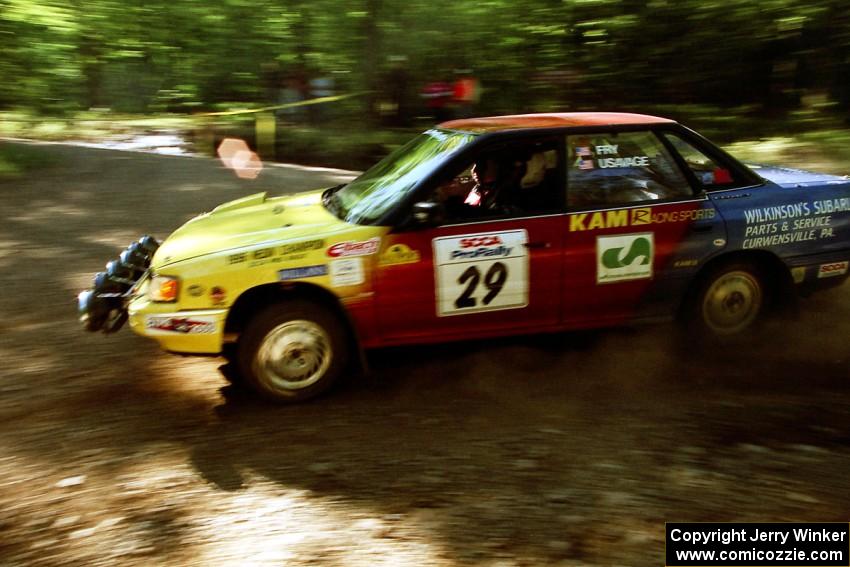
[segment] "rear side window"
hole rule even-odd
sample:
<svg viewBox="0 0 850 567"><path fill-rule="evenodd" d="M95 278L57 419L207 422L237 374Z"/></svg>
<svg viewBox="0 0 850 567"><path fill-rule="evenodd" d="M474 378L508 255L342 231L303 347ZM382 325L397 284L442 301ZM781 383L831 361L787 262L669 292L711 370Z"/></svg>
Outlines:
<svg viewBox="0 0 850 567"><path fill-rule="evenodd" d="M568 176L567 201L570 209L624 205L647 202L673 200L693 197L693 190L665 146L651 131L636 132L607 132L596 134L568 136Z"/></svg>
<svg viewBox="0 0 850 567"><path fill-rule="evenodd" d="M662 133L679 154L704 190L735 188L745 183L738 179L730 169L719 164L687 141L673 133Z"/></svg>

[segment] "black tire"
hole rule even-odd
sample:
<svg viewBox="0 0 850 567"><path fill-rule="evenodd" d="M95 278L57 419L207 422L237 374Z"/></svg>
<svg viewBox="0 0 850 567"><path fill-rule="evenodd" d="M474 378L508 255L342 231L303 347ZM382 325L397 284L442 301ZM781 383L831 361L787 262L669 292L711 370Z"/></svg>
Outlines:
<svg viewBox="0 0 850 567"><path fill-rule="evenodd" d="M346 329L336 314L320 304L304 300L292 300L273 305L260 312L249 322L238 343L237 358L239 373L246 383L265 398L275 402L292 403L307 400L328 390L345 370L348 358L349 344Z"/></svg>
<svg viewBox="0 0 850 567"><path fill-rule="evenodd" d="M244 380L240 372L238 362L238 347L237 343L227 343L222 346L221 357L225 359L226 363L219 367L219 371L229 384L236 386L240 386L244 385Z"/></svg>
<svg viewBox="0 0 850 567"><path fill-rule="evenodd" d="M226 343L222 345L221 356L223 358L229 363L236 363L238 356L238 347L237 343Z"/></svg>
<svg viewBox="0 0 850 567"><path fill-rule="evenodd" d="M686 309L686 321L690 327L702 336L721 339L734 337L754 328L759 322L769 302L769 294L762 271L755 264L747 262L730 262L715 267L701 277L696 284Z"/></svg>

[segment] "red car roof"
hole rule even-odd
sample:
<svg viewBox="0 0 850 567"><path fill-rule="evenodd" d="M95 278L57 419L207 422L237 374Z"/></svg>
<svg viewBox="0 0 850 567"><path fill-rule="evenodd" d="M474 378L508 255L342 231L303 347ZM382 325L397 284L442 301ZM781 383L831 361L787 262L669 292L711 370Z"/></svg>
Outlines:
<svg viewBox="0 0 850 567"><path fill-rule="evenodd" d="M551 113L499 116L453 120L439 124L441 128L474 132L492 132L513 129L594 126L651 124L662 123L674 123L674 120L647 115L628 113L604 112L574 112L572 113Z"/></svg>

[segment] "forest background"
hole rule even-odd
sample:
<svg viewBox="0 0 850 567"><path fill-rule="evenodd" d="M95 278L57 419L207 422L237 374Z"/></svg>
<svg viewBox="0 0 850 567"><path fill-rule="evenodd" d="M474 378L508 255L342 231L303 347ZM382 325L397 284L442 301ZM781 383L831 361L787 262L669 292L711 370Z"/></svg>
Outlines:
<svg viewBox="0 0 850 567"><path fill-rule="evenodd" d="M588 110L639 111L673 117L727 145L739 142L744 155L768 151L774 158L804 152L848 152L847 118L850 114L850 16L842 0L722 0L492 0L469 2L378 0L224 0L214 3L186 0L127 2L115 0L60 1L0 0L0 136L55 140L88 140L170 131L207 152L201 141L236 134L255 144L258 109L303 102L319 95L326 103L273 109L276 145L272 159L359 169L442 116ZM479 86L474 103L449 102L437 113L424 94L435 83L451 84L463 77L473 77ZM6 170L15 165L7 154ZM243 111L223 116L210 113Z"/></svg>

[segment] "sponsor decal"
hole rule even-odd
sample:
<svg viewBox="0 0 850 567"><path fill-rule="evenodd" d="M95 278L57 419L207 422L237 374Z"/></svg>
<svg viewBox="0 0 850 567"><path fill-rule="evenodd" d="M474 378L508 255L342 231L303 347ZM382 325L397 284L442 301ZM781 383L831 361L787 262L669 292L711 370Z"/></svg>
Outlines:
<svg viewBox="0 0 850 567"><path fill-rule="evenodd" d="M330 261L330 269L329 271L332 286L346 286L359 285L365 282L363 264L363 260L359 257L349 258Z"/></svg>
<svg viewBox="0 0 850 567"><path fill-rule="evenodd" d="M713 241L714 246L719 247L723 247L725 246L727 242L726 240L722 238L718 238Z"/></svg>
<svg viewBox="0 0 850 567"><path fill-rule="evenodd" d="M630 225L638 225L651 224L652 220L652 210L648 208L639 208L630 210Z"/></svg>
<svg viewBox="0 0 850 567"><path fill-rule="evenodd" d="M215 286L210 289L210 299L213 304L220 304L226 302L226 291L223 287Z"/></svg>
<svg viewBox="0 0 850 567"><path fill-rule="evenodd" d="M226 262L230 265L243 263L249 260L251 261L249 267L254 267L270 263L279 263L285 259L290 260L297 259L304 256L306 252L323 249L326 245L325 240L321 239L316 239L312 240L285 244L278 247L269 247L246 252L241 252L232 254L226 257Z"/></svg>
<svg viewBox="0 0 850 567"><path fill-rule="evenodd" d="M388 266L395 265L410 264L420 262L420 251L410 249L407 245L399 243L389 246L381 255L379 259L379 265Z"/></svg>
<svg viewBox="0 0 850 567"><path fill-rule="evenodd" d="M325 240L320 239L306 241L287 244L281 246L278 252L279 254L284 256L294 254L298 254L321 249L325 247Z"/></svg>
<svg viewBox="0 0 850 567"><path fill-rule="evenodd" d="M195 297L200 297L204 293L205 289L203 286L196 284L187 287L187 292L190 296Z"/></svg>
<svg viewBox="0 0 850 567"><path fill-rule="evenodd" d="M809 202L802 201L794 203L744 210L745 232L742 247L746 249L758 248L821 240L835 237L832 214L850 211L850 197Z"/></svg>
<svg viewBox="0 0 850 567"><path fill-rule="evenodd" d="M328 269L326 265L313 265L311 266L307 266L278 270L278 276L279 280L290 280L322 276L326 275L328 273Z"/></svg>
<svg viewBox="0 0 850 567"><path fill-rule="evenodd" d="M160 333L189 334L211 334L216 332L216 322L214 317L205 317L201 316L193 317L157 316L147 316L145 323L145 329L155 334Z"/></svg>
<svg viewBox="0 0 850 567"><path fill-rule="evenodd" d="M252 254L252 259L257 260L263 260L272 257L274 254L274 248L265 248L263 249L254 250Z"/></svg>
<svg viewBox="0 0 850 567"><path fill-rule="evenodd" d="M807 217L814 215L827 215L840 212L850 211L850 198L841 198L815 201L811 203L803 201L795 203L778 205L745 210L744 213L747 224L770 222L781 220L792 220L796 218Z"/></svg>
<svg viewBox="0 0 850 567"><path fill-rule="evenodd" d="M845 212L850 211L850 198L840 198L838 199L820 200L812 202L815 214L830 214L838 212Z"/></svg>
<svg viewBox="0 0 850 567"><path fill-rule="evenodd" d="M241 252L243 253L238 253L227 256L226 262L230 265L237 264L245 262L247 259L247 253Z"/></svg>
<svg viewBox="0 0 850 567"><path fill-rule="evenodd" d="M326 250L329 257L363 256L373 254L378 250L381 239L377 236L364 241L350 241L338 243L331 246Z"/></svg>
<svg viewBox="0 0 850 567"><path fill-rule="evenodd" d="M819 265L817 277L820 279L839 276L846 274L848 270L848 264L847 260L842 262L836 262Z"/></svg>
<svg viewBox="0 0 850 567"><path fill-rule="evenodd" d="M569 228L571 232L645 225L714 219L716 213L715 209L711 208L674 211L655 211L651 208L635 208L583 213L576 213L569 216L570 222Z"/></svg>
<svg viewBox="0 0 850 567"><path fill-rule="evenodd" d="M597 238L597 284L651 278L653 274L654 246L654 233L640 233L611 236L601 236Z"/></svg>
<svg viewBox="0 0 850 567"><path fill-rule="evenodd" d="M499 235L487 235L483 236L469 237L460 238L457 243L457 248L451 251L451 260L464 259L472 259L486 257L506 257L510 255L512 251L511 247L505 245Z"/></svg>
<svg viewBox="0 0 850 567"><path fill-rule="evenodd" d="M805 280L806 272L806 267L793 267L791 271L792 278L795 284L800 284Z"/></svg>
<svg viewBox="0 0 850 567"><path fill-rule="evenodd" d="M698 264L698 260L694 259L684 259L682 260L678 260L673 263L673 268L685 268L696 267Z"/></svg>
<svg viewBox="0 0 850 567"><path fill-rule="evenodd" d="M432 241L434 260L435 278L437 286L437 315L441 317L506 309L522 308L528 306L528 250L524 245L528 238L525 229L501 232L463 235L438 238Z"/></svg>

